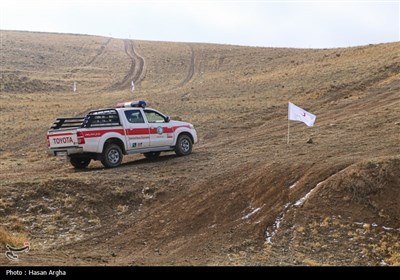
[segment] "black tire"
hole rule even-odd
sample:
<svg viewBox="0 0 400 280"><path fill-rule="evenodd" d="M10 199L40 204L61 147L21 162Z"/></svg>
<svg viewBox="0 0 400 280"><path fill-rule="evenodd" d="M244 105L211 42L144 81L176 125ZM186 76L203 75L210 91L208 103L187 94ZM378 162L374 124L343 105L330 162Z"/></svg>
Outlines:
<svg viewBox="0 0 400 280"><path fill-rule="evenodd" d="M123 156L121 149L118 145L114 144L110 144L106 145L103 151L101 158L101 162L105 168L111 168L119 166L122 162Z"/></svg>
<svg viewBox="0 0 400 280"><path fill-rule="evenodd" d="M185 134L181 134L178 138L175 148L175 152L178 156L182 156L189 155L192 151L192 147L193 145L192 140L189 136Z"/></svg>
<svg viewBox="0 0 400 280"><path fill-rule="evenodd" d="M90 158L82 157L70 157L70 162L74 167L76 169L82 169L86 168L89 164L91 160Z"/></svg>
<svg viewBox="0 0 400 280"><path fill-rule="evenodd" d="M159 157L161 153L162 152L149 152L142 154L148 159L154 159Z"/></svg>

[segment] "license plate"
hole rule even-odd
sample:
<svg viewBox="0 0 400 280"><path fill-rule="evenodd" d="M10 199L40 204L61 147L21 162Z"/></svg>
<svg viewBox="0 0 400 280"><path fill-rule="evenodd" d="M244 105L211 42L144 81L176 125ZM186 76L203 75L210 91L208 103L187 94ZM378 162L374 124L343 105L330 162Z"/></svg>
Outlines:
<svg viewBox="0 0 400 280"><path fill-rule="evenodd" d="M67 156L67 152L65 151L58 151L60 152L56 152L56 156L65 157Z"/></svg>

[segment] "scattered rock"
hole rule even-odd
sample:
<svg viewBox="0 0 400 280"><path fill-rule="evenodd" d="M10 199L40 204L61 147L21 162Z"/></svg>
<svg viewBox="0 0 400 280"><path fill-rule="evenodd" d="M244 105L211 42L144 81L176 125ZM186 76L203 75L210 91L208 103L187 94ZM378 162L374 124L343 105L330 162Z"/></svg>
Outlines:
<svg viewBox="0 0 400 280"><path fill-rule="evenodd" d="M363 227L365 230L370 230L371 226L370 224L366 223L365 224L364 222Z"/></svg>
<svg viewBox="0 0 400 280"><path fill-rule="evenodd" d="M309 138L307 142L307 144L313 144L313 139L311 138Z"/></svg>

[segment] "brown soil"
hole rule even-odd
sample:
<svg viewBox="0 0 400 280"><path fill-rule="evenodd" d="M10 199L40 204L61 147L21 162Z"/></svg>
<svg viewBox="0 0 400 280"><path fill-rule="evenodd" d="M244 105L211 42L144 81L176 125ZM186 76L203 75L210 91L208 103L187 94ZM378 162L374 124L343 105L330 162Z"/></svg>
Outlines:
<svg viewBox="0 0 400 280"><path fill-rule="evenodd" d="M0 156L0 243L30 241L31 251L19 254L19 262L8 261L2 253L0 264L15 265L400 265L400 43L365 46L345 49L323 49L319 50L258 48L218 45L119 40L93 36L1 31ZM92 162L87 170L77 172L63 159L46 156L46 131L56 117L79 115L89 109L111 106L132 99L146 99L151 106L171 116L195 124L200 140L189 157L180 157L168 152L152 162L141 155L126 156L120 168L104 169L99 162ZM318 116L312 129L300 123L290 122L290 144L286 144L287 130L287 104L289 100ZM141 84L132 97L129 86L132 79ZM77 93L71 92L74 80L78 85Z"/></svg>

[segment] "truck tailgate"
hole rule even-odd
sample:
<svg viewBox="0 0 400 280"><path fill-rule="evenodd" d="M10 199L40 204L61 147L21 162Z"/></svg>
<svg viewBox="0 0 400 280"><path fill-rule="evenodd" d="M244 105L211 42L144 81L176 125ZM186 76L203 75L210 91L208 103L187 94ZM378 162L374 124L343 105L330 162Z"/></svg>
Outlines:
<svg viewBox="0 0 400 280"><path fill-rule="evenodd" d="M48 132L47 136L50 149L51 148L65 148L69 147L78 146L77 131L75 128L74 130L66 131L60 131Z"/></svg>

